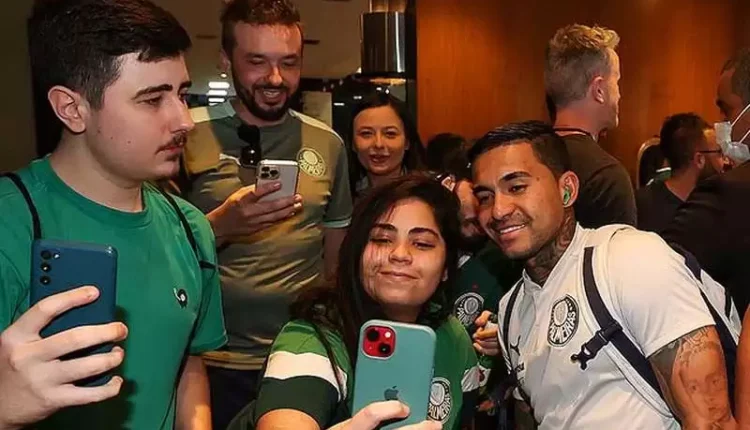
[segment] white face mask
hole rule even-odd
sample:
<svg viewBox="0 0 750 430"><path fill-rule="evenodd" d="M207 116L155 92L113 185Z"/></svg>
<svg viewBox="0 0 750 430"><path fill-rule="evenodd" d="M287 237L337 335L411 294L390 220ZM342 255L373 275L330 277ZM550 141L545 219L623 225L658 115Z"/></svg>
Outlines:
<svg viewBox="0 0 750 430"><path fill-rule="evenodd" d="M740 164L750 160L750 148L743 143L750 133L750 129L738 142L733 142L731 135L733 128L739 120L750 108L750 104L748 104L733 122L726 121L714 124L717 142L722 149L724 155L733 160L736 164Z"/></svg>

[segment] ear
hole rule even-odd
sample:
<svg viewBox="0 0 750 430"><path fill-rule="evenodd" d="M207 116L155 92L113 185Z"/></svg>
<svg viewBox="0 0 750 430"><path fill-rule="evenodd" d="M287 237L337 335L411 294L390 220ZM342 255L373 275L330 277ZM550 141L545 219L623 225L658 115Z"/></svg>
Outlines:
<svg viewBox="0 0 750 430"><path fill-rule="evenodd" d="M603 76L596 76L593 80L590 86L590 92L592 99L601 104L604 104L606 97L606 82Z"/></svg>
<svg viewBox="0 0 750 430"><path fill-rule="evenodd" d="M569 208L573 206L577 199L580 185L579 184L579 180L576 174L569 170L559 177L558 184L561 200L565 208Z"/></svg>
<svg viewBox="0 0 750 430"><path fill-rule="evenodd" d="M72 133L78 134L83 133L86 129L86 122L90 115L91 109L89 103L81 94L66 87L57 85L53 87L48 91L47 98L54 113Z"/></svg>
<svg viewBox="0 0 750 430"><path fill-rule="evenodd" d="M703 169L706 163L706 160L705 155L700 153L696 152L693 157L693 162L696 166L699 169Z"/></svg>
<svg viewBox="0 0 750 430"><path fill-rule="evenodd" d="M219 67L221 71L227 74L231 73L231 59L230 54L226 53L224 49L220 49L220 62Z"/></svg>

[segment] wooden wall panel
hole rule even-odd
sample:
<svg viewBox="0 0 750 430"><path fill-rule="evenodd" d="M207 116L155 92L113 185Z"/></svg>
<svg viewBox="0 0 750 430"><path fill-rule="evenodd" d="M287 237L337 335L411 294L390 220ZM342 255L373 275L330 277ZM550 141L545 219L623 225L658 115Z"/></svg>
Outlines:
<svg viewBox="0 0 750 430"><path fill-rule="evenodd" d="M640 143L658 132L663 119L668 115L684 111L695 111L711 121L719 118L715 103L716 78L723 63L746 37L750 43L750 25L737 29L750 19L740 20L737 16L750 11L750 2L739 0L708 2L701 0L635 0L608 2L589 0L422 0L417 3L418 60L417 68L418 120L423 139L444 131L456 132L469 137L478 137L491 128L509 121L547 118L544 105L543 68L545 45L557 28L570 23L599 24L612 28L620 34L622 41L618 49L622 65L620 126L601 143L633 173Z"/></svg>

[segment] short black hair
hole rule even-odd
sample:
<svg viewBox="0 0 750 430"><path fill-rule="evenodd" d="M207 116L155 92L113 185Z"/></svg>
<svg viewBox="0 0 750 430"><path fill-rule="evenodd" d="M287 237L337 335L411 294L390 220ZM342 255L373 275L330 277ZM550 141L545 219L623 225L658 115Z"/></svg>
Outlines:
<svg viewBox="0 0 750 430"><path fill-rule="evenodd" d="M237 23L242 22L253 25L273 25L296 26L302 35L302 29L300 13L294 4L288 0L231 0L227 4L221 16L222 32L222 48L227 55L231 56L232 51L236 45L234 34L234 28Z"/></svg>
<svg viewBox="0 0 750 430"><path fill-rule="evenodd" d="M431 171L439 173L449 173L459 178L466 178L470 175L470 171L467 152L469 145L465 138L457 134L449 133L441 133L431 138L427 143L426 150L426 168Z"/></svg>
<svg viewBox="0 0 750 430"><path fill-rule="evenodd" d="M694 155L697 149L698 143L705 138L704 130L712 129L710 125L698 115L694 113L680 113L669 117L664 121L660 133L660 141L659 146L663 155L668 161L673 172L679 171L688 166Z"/></svg>
<svg viewBox="0 0 750 430"><path fill-rule="evenodd" d="M139 62L154 62L179 56L190 48L192 42L187 32L169 12L146 0L47 0L37 2L28 21L29 46L34 90L45 95L53 86L61 85L83 94L95 109L100 108L103 102L105 89L119 77L121 56L137 52Z"/></svg>
<svg viewBox="0 0 750 430"><path fill-rule="evenodd" d="M490 131L477 141L469 152L469 160L473 165L479 156L498 147L521 143L529 143L532 147L534 153L539 161L550 169L556 178L571 170L571 162L565 143L561 137L556 134L552 126L541 121L534 120L503 125Z"/></svg>

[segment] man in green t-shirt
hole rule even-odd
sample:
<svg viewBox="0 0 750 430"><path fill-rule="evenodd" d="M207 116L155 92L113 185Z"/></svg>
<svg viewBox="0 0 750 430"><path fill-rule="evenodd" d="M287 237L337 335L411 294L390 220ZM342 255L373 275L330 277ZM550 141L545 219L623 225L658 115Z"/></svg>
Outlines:
<svg viewBox="0 0 750 430"><path fill-rule="evenodd" d="M209 429L211 425L207 376L200 354L220 347L226 342L213 233L203 214L186 202L166 195L144 182L171 176L179 171L179 157L187 133L194 127L183 98L190 84L183 55L190 45L190 37L172 15L146 0L64 0L38 3L29 21L30 51L35 89L46 96L45 107L55 119L49 126L62 128L58 145L50 156L33 162L10 178L0 180L0 326L0 430L15 429L30 425L42 429ZM32 241L39 238L109 245L117 250L117 292L118 322L101 326L78 327L44 339L38 333L52 318L70 308L96 300L98 289L89 287L53 296L29 309ZM105 342L119 342L112 352L65 360L58 359L71 352ZM103 387L78 387L73 382L120 366L115 377Z"/></svg>
<svg viewBox="0 0 750 430"><path fill-rule="evenodd" d="M350 221L352 206L345 146L339 136L325 124L288 108L299 86L302 63L302 34L299 13L290 1L236 0L229 2L222 16L222 62L232 77L237 97L225 103L194 109L192 113L196 128L189 138L184 157L185 179L179 186L185 198L205 212L217 237L224 310L229 337L227 348L205 355L211 389L214 428L222 429L255 395L258 376L274 338L288 319L288 307L298 292L324 280L324 274L334 274L339 247ZM255 168L241 155L249 149L255 150L256 159L296 161L300 168L294 197L276 198L273 190L263 187L255 189Z"/></svg>

